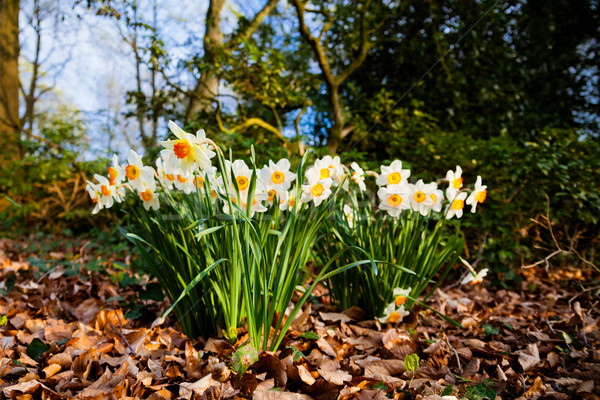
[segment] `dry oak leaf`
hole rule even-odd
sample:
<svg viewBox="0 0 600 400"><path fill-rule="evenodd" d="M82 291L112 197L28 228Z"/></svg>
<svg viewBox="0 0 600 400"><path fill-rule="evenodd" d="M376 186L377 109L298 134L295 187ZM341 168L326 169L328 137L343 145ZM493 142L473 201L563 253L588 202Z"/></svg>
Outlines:
<svg viewBox="0 0 600 400"><path fill-rule="evenodd" d="M321 369L317 369L322 378L331 383L338 385L344 385L344 383L350 381L353 376L346 372L341 370L332 371Z"/></svg>
<svg viewBox="0 0 600 400"><path fill-rule="evenodd" d="M301 380L305 383L309 385L310 385L314 384L316 380L315 379L306 368L304 365L298 365L297 369Z"/></svg>
<svg viewBox="0 0 600 400"><path fill-rule="evenodd" d="M333 313L319 312L320 318L321 316L322 321L329 322L336 322L340 321L345 322L353 321L353 319L347 315L342 313Z"/></svg>
<svg viewBox="0 0 600 400"><path fill-rule="evenodd" d="M293 393L287 392L283 392L268 390L255 390L251 399L256 400L313 400L313 398L305 394Z"/></svg>
<svg viewBox="0 0 600 400"><path fill-rule="evenodd" d="M210 387L216 385L220 383L212 379L212 375L209 374L195 382L184 382L180 384L180 399L191 399L193 394L201 395Z"/></svg>
<svg viewBox="0 0 600 400"><path fill-rule="evenodd" d="M34 379L14 385L3 388L3 393L6 398L14 398L19 396L18 393L20 393L23 395L31 395L37 392L41 388L45 395L44 398L61 398L61 396L40 382ZM29 396L24 396L25 398Z"/></svg>
<svg viewBox="0 0 600 400"><path fill-rule="evenodd" d="M521 366L525 372L530 370L540 363L539 351L537 345L534 343L530 343L525 350L521 350L514 352L519 356L518 361Z"/></svg>

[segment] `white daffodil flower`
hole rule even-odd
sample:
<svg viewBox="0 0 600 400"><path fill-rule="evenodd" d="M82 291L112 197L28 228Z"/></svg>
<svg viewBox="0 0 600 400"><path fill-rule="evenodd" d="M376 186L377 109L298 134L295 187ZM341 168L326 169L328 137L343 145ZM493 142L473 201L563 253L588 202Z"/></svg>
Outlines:
<svg viewBox="0 0 600 400"><path fill-rule="evenodd" d="M406 311L403 305L397 307L393 301L384 309L384 314L382 318L378 318L379 322L387 324L388 323L394 323L402 320L405 316L409 316L410 312Z"/></svg>
<svg viewBox="0 0 600 400"><path fill-rule="evenodd" d="M462 285L466 285L466 284L470 283L474 285L482 282L484 277L487 275L488 269L484 268L476 274L469 272L469 273L461 282Z"/></svg>
<svg viewBox="0 0 600 400"><path fill-rule="evenodd" d="M394 217L398 217L403 210L410 209L410 202L409 198L410 194L406 185L391 185L387 187L381 187L378 191L378 196L381 202L379 206L381 209L387 211L390 216Z"/></svg>
<svg viewBox="0 0 600 400"><path fill-rule="evenodd" d="M343 208L343 211L346 218L348 222L348 227L353 228L354 227L354 223L355 217L354 209L347 204L345 204Z"/></svg>
<svg viewBox="0 0 600 400"><path fill-rule="evenodd" d="M174 181L174 185L178 190L182 191L186 194L189 194L195 191L194 176L192 173L187 173L180 171L176 176Z"/></svg>
<svg viewBox="0 0 600 400"><path fill-rule="evenodd" d="M467 194L466 192L460 192L452 188L448 188L446 192L446 196L450 203L447 209L446 215L446 219L450 219L456 216L456 218L461 218L463 214L463 211Z"/></svg>
<svg viewBox="0 0 600 400"><path fill-rule="evenodd" d="M158 210L160 205L159 204L158 196L154 191L147 187L146 186L145 190L139 192L139 195L143 203L144 208L148 211L151 207L154 210Z"/></svg>
<svg viewBox="0 0 600 400"><path fill-rule="evenodd" d="M119 165L118 158L116 154L114 154L112 160L112 166L108 166L109 177L109 181L110 185L120 185L125 179L125 170Z"/></svg>
<svg viewBox="0 0 600 400"><path fill-rule="evenodd" d="M365 173L363 169L355 162L351 162L351 167L353 171L351 173L351 177L352 181L356 183L359 187L360 191L365 191L366 189L366 185L364 181L365 179Z"/></svg>
<svg viewBox="0 0 600 400"><path fill-rule="evenodd" d="M172 152L181 162L181 167L185 173L190 173L194 171L195 164L202 169L211 164L211 160L216 154L207 143L203 143L205 136L204 130L197 131L196 135L186 132L178 126L173 121L169 121L168 127L178 139L173 140L161 141L161 145Z"/></svg>
<svg viewBox="0 0 600 400"><path fill-rule="evenodd" d="M443 191L437 188L437 183L431 182L425 186L425 192L432 201L433 203L431 209L435 212L441 212L442 208L442 204L444 199L444 195Z"/></svg>
<svg viewBox="0 0 600 400"><path fill-rule="evenodd" d="M306 203L313 201L315 206L319 206L322 202L330 196L332 192L330 188L331 188L333 181L330 177L321 178L322 174L317 168L311 168L306 171L305 175L308 183L302 186L302 195L300 201Z"/></svg>
<svg viewBox="0 0 600 400"><path fill-rule="evenodd" d="M377 177L376 184L379 186L389 186L404 185L407 181L410 176L410 170L406 169L402 169L402 162L399 160L394 160L390 166L381 166L381 174Z"/></svg>
<svg viewBox="0 0 600 400"><path fill-rule="evenodd" d="M462 174L462 170L460 166L456 166L456 170L454 171L451 170L447 171L446 179L449 183L449 187L456 190L460 190L462 188L463 184Z"/></svg>
<svg viewBox="0 0 600 400"><path fill-rule="evenodd" d="M483 203L487 196L487 185L482 185L482 181L481 176L478 176L475 185L474 189L466 200L466 204L471 206L471 212L475 214L478 203Z"/></svg>
<svg viewBox="0 0 600 400"><path fill-rule="evenodd" d="M412 289L413 288L405 289L399 288L395 288L393 291L394 300L394 304L397 308L398 307L402 306L406 301Z"/></svg>
<svg viewBox="0 0 600 400"><path fill-rule="evenodd" d="M290 189L291 184L296 178L295 174L289 170L291 166L289 160L284 158L275 163L271 160L269 160L269 164L264 166L259 172L259 176L262 182L265 184L265 188L267 192L274 190L277 194L278 197L282 197L284 192Z"/></svg>
<svg viewBox="0 0 600 400"><path fill-rule="evenodd" d="M416 184L412 185L409 184L408 186L410 190L410 200L411 208L415 211L420 213L421 215L426 216L428 215L430 209L434 206L435 202L430 195L431 187L425 184L422 180L418 180Z"/></svg>
<svg viewBox="0 0 600 400"><path fill-rule="evenodd" d="M102 194L101 193L100 185L99 184L95 184L87 180L87 184L86 189L92 201L95 205L94 209L92 210L92 214L97 214L103 207L102 203L99 202L99 199Z"/></svg>
<svg viewBox="0 0 600 400"><path fill-rule="evenodd" d="M172 190L177 176L180 172L171 165L170 163L163 160L160 156L156 161L156 169L160 183L168 190Z"/></svg>
<svg viewBox="0 0 600 400"><path fill-rule="evenodd" d="M156 185L154 179L154 169L151 167L143 165L140 155L133 150L130 150L128 157L129 164L125 167L125 173L131 186L138 191L144 191L146 186L154 192L156 189Z"/></svg>

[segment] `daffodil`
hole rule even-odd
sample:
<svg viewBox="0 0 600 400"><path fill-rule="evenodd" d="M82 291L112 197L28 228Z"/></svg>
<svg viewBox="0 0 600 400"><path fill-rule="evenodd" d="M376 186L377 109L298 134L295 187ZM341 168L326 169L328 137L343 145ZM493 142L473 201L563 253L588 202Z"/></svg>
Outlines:
<svg viewBox="0 0 600 400"><path fill-rule="evenodd" d="M319 205L332 194L331 188L333 181L330 177L323 177L318 168L311 168L306 171L305 175L308 183L302 186L302 195L300 201L306 203L313 201L316 207Z"/></svg>
<svg viewBox="0 0 600 400"><path fill-rule="evenodd" d="M204 142L205 136L204 130L197 131L196 135L186 132L178 126L173 121L169 121L168 125L170 129L177 138L174 140L161 141L160 143L167 149L173 152L176 158L181 161L181 168L187 173L192 173L196 166L201 169L211 164L211 158L215 157L215 152L210 149L211 146Z"/></svg>
<svg viewBox="0 0 600 400"><path fill-rule="evenodd" d="M454 171L451 170L447 171L446 179L449 183L449 187L455 190L459 190L461 189L463 185L462 170L460 166L456 166L456 170Z"/></svg>
<svg viewBox="0 0 600 400"><path fill-rule="evenodd" d="M344 215L347 221L350 228L354 228L354 220L355 216L354 209L347 204L345 204L343 208Z"/></svg>
<svg viewBox="0 0 600 400"><path fill-rule="evenodd" d="M426 194L429 196L433 203L431 207L434 212L440 212L442 208L442 204L444 199L444 195L443 191L437 188L437 183L432 182L425 186L427 189Z"/></svg>
<svg viewBox="0 0 600 400"><path fill-rule="evenodd" d="M412 185L408 185L410 194L410 200L411 208L415 211L419 212L421 215L426 216L428 215L429 211L435 203L434 199L430 196L432 187L425 184L422 180L418 180L416 184Z"/></svg>
<svg viewBox="0 0 600 400"><path fill-rule="evenodd" d="M390 166L381 166L381 174L377 177L376 184L379 186L392 186L401 185L405 184L410 176L410 170L406 169L402 169L402 162L399 160L394 160Z"/></svg>
<svg viewBox="0 0 600 400"><path fill-rule="evenodd" d="M399 288L395 288L393 291L394 300L394 304L397 308L398 307L402 306L406 301L412 289L413 288L405 289Z"/></svg>
<svg viewBox="0 0 600 400"><path fill-rule="evenodd" d="M92 212L94 214L98 213L101 209L105 208L107 209L113 206L114 201L121 202L125 194L123 189L115 185L111 185L109 179L95 173L94 178L98 181L98 185L88 181L86 188L92 200L96 204Z"/></svg>
<svg viewBox="0 0 600 400"><path fill-rule="evenodd" d="M259 176L265 185L265 190L268 192L274 191L278 197L282 197L283 193L286 192L290 188L291 184L296 178L295 174L289 170L291 166L289 160L284 158L275 163L271 160L269 160L269 164L264 166L260 171ZM268 198L272 198L271 194Z"/></svg>
<svg viewBox="0 0 600 400"><path fill-rule="evenodd" d="M99 201L101 194L100 184L95 184L87 180L87 184L86 189L92 201L95 205L93 211L92 209L92 214L96 214L103 208L103 204Z"/></svg>
<svg viewBox="0 0 600 400"><path fill-rule="evenodd" d="M466 192L460 192L452 188L448 188L446 192L446 196L450 203L447 210L446 215L446 219L450 219L456 216L456 218L461 218L463 214L463 211L467 194Z"/></svg>
<svg viewBox="0 0 600 400"><path fill-rule="evenodd" d="M230 179L232 178L231 171L235 177L236 183L241 196L248 193L246 192L249 188L253 171L246 164L243 160L235 160L230 166L228 170L230 173ZM231 187L233 191L234 187L231 181Z"/></svg>
<svg viewBox="0 0 600 400"><path fill-rule="evenodd" d="M466 200L466 204L471 206L471 212L475 214L478 203L483 203L487 196L487 185L482 185L482 181L481 176L478 176L475 185L474 189Z"/></svg>
<svg viewBox="0 0 600 400"><path fill-rule="evenodd" d="M381 202L379 208L388 212L389 215L393 217L398 217L403 210L410 209L410 199L409 201L410 194L406 185L391 185L387 187L381 187L378 191L378 196Z"/></svg>
<svg viewBox="0 0 600 400"><path fill-rule="evenodd" d="M356 162L352 162L351 165L350 165L353 171L351 173L351 177L352 181L358 185L361 191L365 191L366 189L366 185L364 181L365 179L365 172Z"/></svg>
<svg viewBox="0 0 600 400"><path fill-rule="evenodd" d="M159 209L159 204L158 195L154 191L147 187L145 187L144 190L138 192L143 204L144 208L148 211L151 207L154 211Z"/></svg>
<svg viewBox="0 0 600 400"><path fill-rule="evenodd" d="M194 175L190 173L186 173L182 171L175 176L174 185L178 190L182 191L186 194L189 194L195 191L197 182L194 181Z"/></svg>
<svg viewBox="0 0 600 400"><path fill-rule="evenodd" d="M476 274L470 271L468 275L461 281L461 284L464 285L470 283L474 285L482 282L484 277L487 275L488 270L489 269L485 268L476 273Z"/></svg>
<svg viewBox="0 0 600 400"><path fill-rule="evenodd" d="M401 321L404 317L409 315L411 313L405 310L404 305L396 306L395 302L391 302L384 310L383 317L378 318L379 322L387 324L388 323L393 323Z"/></svg>
<svg viewBox="0 0 600 400"><path fill-rule="evenodd" d="M130 150L128 157L128 164L125 168L125 174L131 186L135 189L139 191L145 190L144 187L148 186L152 191L156 190L154 178L154 171L152 167L144 166L140 155L133 150Z"/></svg>
<svg viewBox="0 0 600 400"><path fill-rule="evenodd" d="M337 186L343 181L345 174L344 168L341 164L339 156L332 157L329 155L327 155L321 159L316 160L313 166L308 169L307 172L314 169L318 172L320 179L324 179L328 178L332 179L332 186ZM344 184L344 187L347 188L347 184Z"/></svg>
<svg viewBox="0 0 600 400"><path fill-rule="evenodd" d="M156 169L160 183L167 189L169 190L173 189L177 174L177 171L171 165L171 164L163 160L160 156L156 161Z"/></svg>
<svg viewBox="0 0 600 400"><path fill-rule="evenodd" d="M118 185L122 183L125 179L125 170L119 165L118 158L116 154L114 154L112 160L112 166L108 167L109 177L109 181L110 185Z"/></svg>

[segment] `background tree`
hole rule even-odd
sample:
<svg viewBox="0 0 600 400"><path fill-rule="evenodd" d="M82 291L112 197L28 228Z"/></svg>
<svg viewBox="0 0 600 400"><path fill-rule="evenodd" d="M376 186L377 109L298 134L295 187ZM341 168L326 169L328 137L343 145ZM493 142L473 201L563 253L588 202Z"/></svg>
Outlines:
<svg viewBox="0 0 600 400"><path fill-rule="evenodd" d="M0 150L0 163L3 167L10 161L23 156L19 142L20 129L19 110L18 62L19 56L19 16L20 4L18 0L8 0L0 2L0 139L3 144Z"/></svg>

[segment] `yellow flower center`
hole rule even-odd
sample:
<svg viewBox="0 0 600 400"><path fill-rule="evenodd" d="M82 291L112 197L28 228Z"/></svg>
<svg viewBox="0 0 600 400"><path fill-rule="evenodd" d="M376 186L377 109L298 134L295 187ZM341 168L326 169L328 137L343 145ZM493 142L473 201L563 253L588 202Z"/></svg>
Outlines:
<svg viewBox="0 0 600 400"><path fill-rule="evenodd" d="M320 179L330 178L330 170L327 168L325 168L320 170Z"/></svg>
<svg viewBox="0 0 600 400"><path fill-rule="evenodd" d="M126 175L128 179L133 180L134 180L139 177L140 173L140 172L139 168L133 165L127 165L125 169Z"/></svg>
<svg viewBox="0 0 600 400"><path fill-rule="evenodd" d="M101 187L101 191L104 196L109 196L111 193L110 189L105 185L102 185Z"/></svg>
<svg viewBox="0 0 600 400"><path fill-rule="evenodd" d="M175 179L175 177L171 174L167 174L166 177L169 181L174 181Z"/></svg>
<svg viewBox="0 0 600 400"><path fill-rule="evenodd" d="M112 167L108 167L109 177L109 181L110 185L114 185L116 179L118 174L116 169Z"/></svg>
<svg viewBox="0 0 600 400"><path fill-rule="evenodd" d="M398 207L400 205L402 201L402 197L396 194L392 194L388 199L389 204L394 207Z"/></svg>
<svg viewBox="0 0 600 400"><path fill-rule="evenodd" d="M295 203L295 199L294 197L290 197L289 201L289 205L290 207L294 207Z"/></svg>
<svg viewBox="0 0 600 400"><path fill-rule="evenodd" d="M284 181L285 177L283 173L279 171L277 171L272 174L271 181L275 184L282 184Z"/></svg>
<svg viewBox="0 0 600 400"><path fill-rule="evenodd" d="M487 196L487 190L483 190L483 191L478 192L476 196L476 201L480 203L483 203L485 200Z"/></svg>
<svg viewBox="0 0 600 400"><path fill-rule="evenodd" d="M395 297L395 303L398 307L405 303L405 302L407 299L406 297L402 295L399 295Z"/></svg>
<svg viewBox="0 0 600 400"><path fill-rule="evenodd" d="M185 183L188 179L187 178L183 178L182 176L178 174L177 176L177 180L181 183Z"/></svg>
<svg viewBox="0 0 600 400"><path fill-rule="evenodd" d="M276 193L277 192L273 189L272 189L268 191L268 201L273 201L275 197Z"/></svg>
<svg viewBox="0 0 600 400"><path fill-rule="evenodd" d="M454 200L451 206L452 208L456 210L460 210L463 209L464 205L464 201L462 200L457 199L455 200Z"/></svg>
<svg viewBox="0 0 600 400"><path fill-rule="evenodd" d="M147 189L147 190L141 193L141 197L143 201L147 202L152 200L153 196L153 195L150 189Z"/></svg>
<svg viewBox="0 0 600 400"><path fill-rule="evenodd" d="M475 285L482 282L483 280L483 278L481 277L477 277L475 278L471 281L472 286L473 285Z"/></svg>
<svg viewBox="0 0 600 400"><path fill-rule="evenodd" d="M402 178L400 173L398 172L394 172L388 175L388 182L391 184L396 184L400 183Z"/></svg>
<svg viewBox="0 0 600 400"><path fill-rule="evenodd" d="M201 176L197 176L195 179L195 186L198 188L203 188L204 186L204 181L202 177Z"/></svg>
<svg viewBox="0 0 600 400"><path fill-rule="evenodd" d="M414 198L415 202L420 203L424 201L425 201L426 197L427 197L425 193L422 191L418 191L414 194Z"/></svg>
<svg viewBox="0 0 600 400"><path fill-rule="evenodd" d="M180 140L175 143L173 150L177 158L181 159L185 158L190 154L191 150L191 146L188 141L182 140Z"/></svg>
<svg viewBox="0 0 600 400"><path fill-rule="evenodd" d="M435 204L437 201L437 196L435 194L431 194L430 197Z"/></svg>
<svg viewBox="0 0 600 400"><path fill-rule="evenodd" d="M459 189L461 188L463 184L463 180L462 177L460 177L453 180L452 184L455 189Z"/></svg>
<svg viewBox="0 0 600 400"><path fill-rule="evenodd" d="M324 188L321 183L320 185L319 183L317 184L312 186L311 188L311 192L313 196L318 197L322 195L324 191Z"/></svg>
<svg viewBox="0 0 600 400"><path fill-rule="evenodd" d="M392 323L396 322L402 318L398 312L392 312L389 317L389 322Z"/></svg>
<svg viewBox="0 0 600 400"><path fill-rule="evenodd" d="M247 189L249 185L249 179L243 176L237 176L236 179L238 186L239 190L242 191Z"/></svg>

